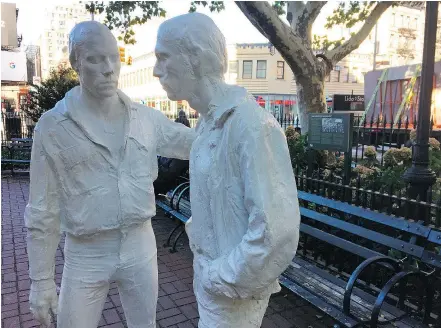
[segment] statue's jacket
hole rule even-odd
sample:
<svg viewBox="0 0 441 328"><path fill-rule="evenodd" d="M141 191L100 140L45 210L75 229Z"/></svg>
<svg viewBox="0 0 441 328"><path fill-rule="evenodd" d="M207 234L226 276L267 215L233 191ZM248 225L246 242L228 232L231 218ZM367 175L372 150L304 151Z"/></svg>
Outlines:
<svg viewBox="0 0 441 328"><path fill-rule="evenodd" d="M264 299L271 294L280 290L277 278L288 266L295 254L298 245L300 217L296 185L285 136L280 126L273 116L260 107L252 96L247 93L245 89L237 86L230 86L224 93L218 94L211 103L208 114L200 119L196 128L198 136L193 144L190 157L190 169L192 218L185 224L194 256L195 275L199 278L199 282L208 293L233 299Z"/></svg>
<svg viewBox="0 0 441 328"><path fill-rule="evenodd" d="M75 236L91 236L102 231L127 227L144 222L156 214L153 183L157 176L157 155L188 160L191 145L195 137L194 129L190 129L181 124L172 122L159 111L134 103L118 89L118 94L129 113L128 131L125 136L121 158L111 157L109 141L104 132L103 127L91 112L96 109L83 107L79 96L80 90L78 86L66 94L65 98L58 102L54 108L43 114L35 127L30 172L30 192L29 201L25 211L25 220L28 231L28 249L34 247L36 251L43 248L48 255L47 260L36 254L40 261L30 261L30 275L33 280L52 278L51 264L53 260L52 248L58 244L60 232L64 231Z"/></svg>

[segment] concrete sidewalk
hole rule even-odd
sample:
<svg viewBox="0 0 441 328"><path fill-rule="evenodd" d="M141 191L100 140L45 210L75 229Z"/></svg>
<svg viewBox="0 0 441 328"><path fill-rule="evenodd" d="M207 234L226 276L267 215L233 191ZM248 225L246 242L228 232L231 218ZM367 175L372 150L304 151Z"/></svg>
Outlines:
<svg viewBox="0 0 441 328"><path fill-rule="evenodd" d="M28 301L30 282L28 274L28 260L26 252L26 229L24 225L23 214L27 202L29 189L29 179L24 177L15 178L7 177L2 177L2 324L2 328L26 328L39 326L30 313ZM192 288L192 255L189 249L186 237L182 237L178 252L171 254L163 245L169 232L175 224L159 212L153 220L153 225L157 239L159 274L159 297L157 311L157 327L197 327L198 318L197 305ZM333 327L334 322L300 299L284 291L272 297L269 307L261 327L281 327L316 328ZM112 283L99 326L113 328L127 327L117 289L116 284ZM56 284L60 285L64 262L63 257L64 238L56 254Z"/></svg>

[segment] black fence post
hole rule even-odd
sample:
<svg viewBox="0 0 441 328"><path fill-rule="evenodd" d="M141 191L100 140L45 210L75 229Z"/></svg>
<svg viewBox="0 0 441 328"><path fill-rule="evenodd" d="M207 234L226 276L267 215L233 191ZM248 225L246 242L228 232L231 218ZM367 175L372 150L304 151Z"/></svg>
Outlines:
<svg viewBox="0 0 441 328"><path fill-rule="evenodd" d="M351 192L351 188L349 187L351 180L352 159L352 151L350 151L344 153L344 172L343 183L345 190L344 197L344 201L350 202L353 200L349 198L351 197L352 198Z"/></svg>

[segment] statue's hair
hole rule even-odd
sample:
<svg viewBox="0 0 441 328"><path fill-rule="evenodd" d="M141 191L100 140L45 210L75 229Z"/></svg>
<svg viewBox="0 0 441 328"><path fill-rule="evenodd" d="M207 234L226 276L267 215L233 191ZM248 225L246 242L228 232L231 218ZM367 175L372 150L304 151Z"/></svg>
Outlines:
<svg viewBox="0 0 441 328"><path fill-rule="evenodd" d="M69 35L69 60L72 66L76 71L78 68L78 61L79 55L85 43L92 33L96 33L101 31L105 31L113 36L110 31L105 25L100 23L96 21L84 21L75 25L71 31Z"/></svg>
<svg viewBox="0 0 441 328"><path fill-rule="evenodd" d="M176 43L178 48L182 54L188 56L194 72L200 76L206 76L224 79L224 75L227 71L228 67L228 57L225 37L211 18L206 15L199 13L190 13L174 17L161 24L158 33L158 38L166 42L170 41Z"/></svg>

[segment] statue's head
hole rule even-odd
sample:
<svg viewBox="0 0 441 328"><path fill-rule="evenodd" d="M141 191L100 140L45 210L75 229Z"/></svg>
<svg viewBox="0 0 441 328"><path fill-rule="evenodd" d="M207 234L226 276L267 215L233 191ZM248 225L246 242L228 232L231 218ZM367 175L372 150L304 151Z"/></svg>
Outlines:
<svg viewBox="0 0 441 328"><path fill-rule="evenodd" d="M224 75L227 70L228 62L225 37L210 17L203 14L197 13L191 13L172 18L166 21L159 27L155 51L157 60L154 70L154 76L158 77L170 100L188 100L194 93L198 84L204 77L213 80L224 80Z"/></svg>
<svg viewBox="0 0 441 328"><path fill-rule="evenodd" d="M120 62L119 51L116 40L108 28L104 25L95 21L85 21L74 26L69 36L69 59L72 67L78 73L81 86L89 91L90 94L98 98L105 98L110 97L116 94L121 65Z"/></svg>

